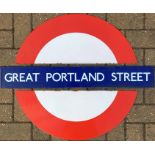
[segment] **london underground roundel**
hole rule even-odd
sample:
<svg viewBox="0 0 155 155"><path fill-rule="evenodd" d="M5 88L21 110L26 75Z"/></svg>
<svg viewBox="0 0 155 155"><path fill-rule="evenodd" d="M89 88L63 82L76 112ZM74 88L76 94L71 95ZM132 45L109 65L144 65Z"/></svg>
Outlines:
<svg viewBox="0 0 155 155"><path fill-rule="evenodd" d="M75 90L63 89L61 90L16 90L16 96L22 109L30 120L39 128L49 134L68 140L83 140L97 137L108 132L118 125L123 120L130 110L133 104L137 94L136 90L93 90ZM77 64L80 65L89 64L93 65L102 64L136 64L136 58L132 49L125 37L115 27L103 20L92 16L81 14L71 14L52 18L35 29L26 39L22 45L16 58L16 62L19 64L27 64L25 65L36 64L40 65L47 64L55 65L59 64L63 65L68 64L73 65Z"/></svg>

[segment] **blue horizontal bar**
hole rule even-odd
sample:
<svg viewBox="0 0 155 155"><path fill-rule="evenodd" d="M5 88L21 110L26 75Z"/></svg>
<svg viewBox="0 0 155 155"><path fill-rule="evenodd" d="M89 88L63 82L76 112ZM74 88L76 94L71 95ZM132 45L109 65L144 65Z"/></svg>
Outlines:
<svg viewBox="0 0 155 155"><path fill-rule="evenodd" d="M11 67L0 67L0 87L3 88L91 88L100 87L98 88L105 87L132 87L130 88L139 87L154 87L154 68L150 66L92 66L88 66L78 67L80 66L72 67L64 67L36 66L13 66Z"/></svg>

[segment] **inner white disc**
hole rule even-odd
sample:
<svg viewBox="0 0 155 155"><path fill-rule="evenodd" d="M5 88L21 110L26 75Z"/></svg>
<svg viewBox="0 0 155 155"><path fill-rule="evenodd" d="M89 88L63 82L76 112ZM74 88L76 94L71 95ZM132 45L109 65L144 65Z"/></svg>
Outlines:
<svg viewBox="0 0 155 155"><path fill-rule="evenodd" d="M59 63L66 64L64 63L71 64L80 64L113 63L117 63L116 59L111 50L106 44L97 38L91 35L83 33L68 33L59 36L50 41L42 48L35 61L35 64L46 64ZM80 91L82 90L76 91L42 91L36 90L35 93L39 101L44 108L49 112L59 118L70 121L83 121L91 119L98 116L102 113L111 105L117 94L117 91Z"/></svg>
<svg viewBox="0 0 155 155"><path fill-rule="evenodd" d="M83 121L91 119L99 115L105 111L112 103L116 96L117 92L118 91L35 91L37 97L42 105L47 111L61 119L65 120L74 121Z"/></svg>
<svg viewBox="0 0 155 155"><path fill-rule="evenodd" d="M116 59L113 53L109 47L103 42L97 38L91 35L83 33L68 33L59 36L50 41L42 48L35 61L35 63L42 63L47 64L56 63L73 64L78 63L82 64L95 63L117 63Z"/></svg>

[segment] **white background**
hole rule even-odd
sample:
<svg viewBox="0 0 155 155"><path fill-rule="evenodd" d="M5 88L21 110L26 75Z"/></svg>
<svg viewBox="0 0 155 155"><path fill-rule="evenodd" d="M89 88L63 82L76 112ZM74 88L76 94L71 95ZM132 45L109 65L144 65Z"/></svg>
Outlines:
<svg viewBox="0 0 155 155"><path fill-rule="evenodd" d="M50 142L34 142L30 141L26 142L19 142L15 141L17 142L0 142L0 147L1 151L0 153L3 155L53 155L154 155L154 149L155 143L153 142L103 142L97 142L95 141L91 142L86 141L66 142L62 141Z"/></svg>
<svg viewBox="0 0 155 155"><path fill-rule="evenodd" d="M155 1L153 0L0 0L0 12L16 12L23 13L28 12L35 13L33 12L43 13L47 12L56 13L91 13L89 12L96 13L102 13L107 12L105 13L116 12L123 12L121 13L129 12L133 13L134 12L140 12L144 13L151 12L155 12Z"/></svg>
<svg viewBox="0 0 155 155"><path fill-rule="evenodd" d="M42 12L53 13L109 13L138 13L136 12L143 13L148 13L155 12L155 0L96 0L40 0L0 0L0 12L6 12L23 13L27 12L32 13ZM155 142L92 142L87 141L83 142L0 142L0 154L10 155L26 155L55 155L59 154L63 155L67 154L68 155L97 155L104 154L108 155L112 154L113 155L117 154L122 155L146 154L150 155L155 153Z"/></svg>

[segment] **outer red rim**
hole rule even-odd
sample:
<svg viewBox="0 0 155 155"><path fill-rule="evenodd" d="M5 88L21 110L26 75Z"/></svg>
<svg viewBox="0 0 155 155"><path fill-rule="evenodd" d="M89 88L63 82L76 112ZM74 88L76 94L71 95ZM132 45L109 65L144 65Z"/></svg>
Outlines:
<svg viewBox="0 0 155 155"><path fill-rule="evenodd" d="M17 55L16 59L16 63L21 64L33 64L37 56L44 45L54 38L65 33L75 33L73 32L86 33L92 35L96 37L108 45L108 46L113 52L119 64L133 64L137 63L135 55L130 45L121 32L117 30L114 26L105 21L93 16L90 16L82 14L71 14L69 15L65 15L57 17L54 18L49 20L38 27L28 36L22 45Z"/></svg>
<svg viewBox="0 0 155 155"><path fill-rule="evenodd" d="M50 113L45 110L38 100L34 92L32 91L18 91L17 89L16 94L17 98L23 110L31 121L39 128L50 134L60 137L64 139L77 140L82 140L87 139L94 138L109 131L120 123L129 111L132 106L134 101L136 97L137 92L135 91L119 91L115 99L112 104L105 112L98 116L92 119L86 121L78 122L65 121L61 119L56 117Z"/></svg>
<svg viewBox="0 0 155 155"><path fill-rule="evenodd" d="M75 140L82 140L87 139L94 138L109 131L120 123L128 113L132 106L136 97L137 91L119 91L115 99L112 104L105 112L98 116L94 118L87 121L75 122L65 121L56 117L45 110L39 102L34 92L30 90L26 91L17 90L16 95L20 105L27 116L37 127L43 130L48 133L64 139ZM64 15L50 20L46 22L33 31L27 38L20 49L16 59L16 62L20 64L33 64L42 47L49 41L54 38L60 35L65 33L76 32L87 33L96 37L100 39L110 47L114 54L119 64L132 64L136 63L136 58L132 49L128 42L120 32L110 24L106 22L95 17L86 15L78 14L74 14L70 15Z"/></svg>

